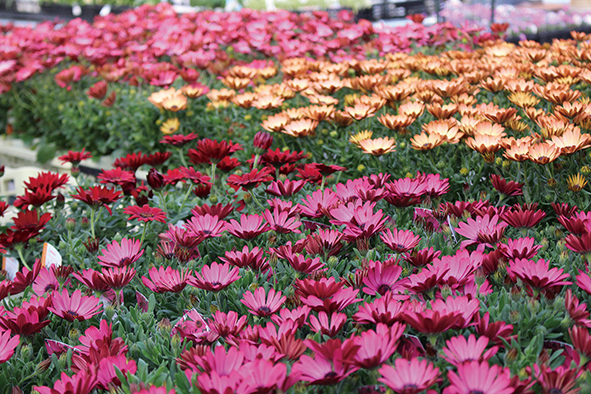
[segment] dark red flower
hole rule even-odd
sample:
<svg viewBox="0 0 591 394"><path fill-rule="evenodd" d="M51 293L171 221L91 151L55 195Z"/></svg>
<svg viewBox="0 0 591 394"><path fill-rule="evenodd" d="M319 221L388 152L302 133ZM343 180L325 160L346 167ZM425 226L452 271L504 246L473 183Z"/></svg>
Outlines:
<svg viewBox="0 0 591 394"><path fill-rule="evenodd" d="M147 156L140 152L136 153L131 153L121 158L116 159L113 164L114 166L122 169L131 171L135 173L137 169L148 162L148 156Z"/></svg>
<svg viewBox="0 0 591 394"><path fill-rule="evenodd" d="M79 200L85 203L94 209L104 206L111 214L111 211L107 204L110 204L120 199L122 194L120 191L116 191L103 186L95 186L85 190L81 187L79 187L75 190L79 193L70 196L73 198Z"/></svg>
<svg viewBox="0 0 591 394"><path fill-rule="evenodd" d="M13 205L18 208L25 209L31 205L35 207L39 207L47 202L52 200L57 197L52 195L53 191L50 186L46 185L45 186L37 188L33 191L26 189L23 196L18 196Z"/></svg>
<svg viewBox="0 0 591 394"><path fill-rule="evenodd" d="M122 186L128 183L132 183L135 184L136 180L134 172L123 170L120 168L116 168L111 170L103 170L97 177L100 181L100 183L107 184L109 183Z"/></svg>
<svg viewBox="0 0 591 394"><path fill-rule="evenodd" d="M219 142L217 140L205 139L197 141L197 148L188 150L188 155L191 162L195 164L200 164L204 163L209 164L216 164L224 158L232 153L231 150L232 146L228 142L223 140Z"/></svg>
<svg viewBox="0 0 591 394"><path fill-rule="evenodd" d="M195 216L202 216L206 214L210 214L212 216L217 216L221 220L225 219L234 209L231 203L224 205L220 203L211 206L207 204L204 204L200 206L195 206L190 212Z"/></svg>
<svg viewBox="0 0 591 394"><path fill-rule="evenodd" d="M519 196L523 195L522 188L524 185L524 183L519 183L512 181L507 182L506 180L495 174L492 174L490 178L493 186L499 193L509 196Z"/></svg>
<svg viewBox="0 0 591 394"><path fill-rule="evenodd" d="M158 221L164 223L166 222L166 214L159 208L151 207L147 204L141 207L137 206L128 206L122 211L126 214L131 215L129 220L137 219L138 221L145 222Z"/></svg>
<svg viewBox="0 0 591 394"><path fill-rule="evenodd" d="M73 167L77 167L80 162L84 160L92 158L92 155L83 148L81 152L70 151L69 150L67 154L61 156L58 158L62 163L63 164L67 163L71 163Z"/></svg>
<svg viewBox="0 0 591 394"><path fill-rule="evenodd" d="M521 206L517 205L512 209L502 214L501 217L506 223L513 227L518 228L531 228L538 224L546 215L545 211L539 210L535 210L538 204L534 204L530 209L525 209Z"/></svg>
<svg viewBox="0 0 591 394"><path fill-rule="evenodd" d="M146 164L156 167L160 166L166 162L172 155L172 152L165 151L167 152L157 152L150 154L149 153L146 157Z"/></svg>
<svg viewBox="0 0 591 394"><path fill-rule="evenodd" d="M29 180L24 182L27 189L34 192L38 189L42 188L47 187L52 191L63 186L68 182L69 178L68 174L60 174L48 172L41 172L37 177L33 177L29 178Z"/></svg>
<svg viewBox="0 0 591 394"><path fill-rule="evenodd" d="M301 168L297 168L298 173L296 176L310 183L315 184L313 183L320 184L323 178L322 174L314 165L310 164L306 164Z"/></svg>
<svg viewBox="0 0 591 394"><path fill-rule="evenodd" d="M276 168L278 168L285 164L297 162L310 156L302 151L300 152L292 152L288 150L284 151L278 148L275 150L269 150L261 157L264 162L272 165Z"/></svg>
<svg viewBox="0 0 591 394"><path fill-rule="evenodd" d="M51 213L45 213L39 217L37 210L24 210L19 212L13 219L14 225L10 228L17 231L28 231L37 235L39 231L44 228L51 218L52 217Z"/></svg>
<svg viewBox="0 0 591 394"><path fill-rule="evenodd" d="M101 100L106 96L108 88L108 83L104 80L102 80L97 82L89 88L87 92L86 92L88 96L96 99Z"/></svg>
<svg viewBox="0 0 591 394"><path fill-rule="evenodd" d="M227 184L235 188L240 188L241 186L244 191L249 191L259 186L263 182L268 182L274 180L269 169L265 168L261 170L254 168L250 173L244 174L240 176L235 174L229 176L227 180Z"/></svg>
<svg viewBox="0 0 591 394"><path fill-rule="evenodd" d="M187 135L176 134L174 135L168 135L164 136L160 143L163 144L168 144L177 147L182 147L188 143L198 138L197 134L191 133Z"/></svg>
<svg viewBox="0 0 591 394"><path fill-rule="evenodd" d="M267 150L271 147L273 140L273 138L271 134L263 131L258 131L255 135L253 142L254 147L259 149L262 152Z"/></svg>

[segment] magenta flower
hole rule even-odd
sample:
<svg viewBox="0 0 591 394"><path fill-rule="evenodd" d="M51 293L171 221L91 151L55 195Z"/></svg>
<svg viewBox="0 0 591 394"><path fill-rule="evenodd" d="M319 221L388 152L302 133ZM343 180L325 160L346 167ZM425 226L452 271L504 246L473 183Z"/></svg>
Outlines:
<svg viewBox="0 0 591 394"><path fill-rule="evenodd" d="M454 337L447 341L446 340L446 345L443 349L445 355L441 356L451 364L457 367L465 362L474 361L486 361L496 354L498 347L494 346L487 350L486 350L489 340L486 336L482 336L477 339L472 333L467 339L463 336Z"/></svg>
<svg viewBox="0 0 591 394"><path fill-rule="evenodd" d="M248 215L242 214L239 222L232 218L229 223L226 223L225 229L234 236L246 240L250 240L269 230L269 226L265 223L263 223L263 217L258 215Z"/></svg>
<svg viewBox="0 0 591 394"><path fill-rule="evenodd" d="M254 294L249 291L245 292L241 302L249 308L249 312L257 316L266 317L271 315L278 311L283 303L285 302L286 298L280 291L277 292L271 288L266 296L264 287L260 287L255 290Z"/></svg>
<svg viewBox="0 0 591 394"><path fill-rule="evenodd" d="M392 293L386 293L386 295L369 303L366 303L360 306L358 312L352 317L356 322L362 324L374 324L383 323L391 327L396 322L403 321L404 304L398 300L394 299Z"/></svg>
<svg viewBox="0 0 591 394"><path fill-rule="evenodd" d="M375 262L373 266L367 270L365 277L363 279L363 292L370 295L380 294L382 296L393 289L402 272L402 269L395 260L383 262Z"/></svg>
<svg viewBox="0 0 591 394"><path fill-rule="evenodd" d="M402 358L397 358L394 363L394 368L389 365L385 365L380 368L379 373L383 376L377 380L386 385L398 394L417 394L425 390L439 381L440 371L426 360L420 360L416 358L409 360Z"/></svg>
<svg viewBox="0 0 591 394"><path fill-rule="evenodd" d="M484 362L472 361L459 366L457 373L451 371L447 374L451 384L443 390L443 394L469 394L479 392L490 394L509 394L513 393L514 389L511 385L511 379L509 370L495 365L489 366L488 362Z"/></svg>
<svg viewBox="0 0 591 394"><path fill-rule="evenodd" d="M213 316L213 320L211 323L211 329L220 336L224 338L230 336L238 336L247 324L248 322L248 317L244 315L239 318L237 313L233 311L229 311L227 314L218 310Z"/></svg>
<svg viewBox="0 0 591 394"><path fill-rule="evenodd" d="M182 271L180 272L169 267L159 266L161 267L151 267L148 273L150 278L142 276L142 281L144 285L154 292L159 293L167 293L165 292L177 293L181 291L186 287L188 278L190 274L190 271Z"/></svg>
<svg viewBox="0 0 591 394"><path fill-rule="evenodd" d="M245 245L241 251L225 251L225 257L220 257L219 259L224 262L235 266L241 268L250 267L254 270L258 270L263 268L267 266L266 260L263 256L265 251L255 246L250 252L247 245Z"/></svg>
<svg viewBox="0 0 591 394"><path fill-rule="evenodd" d="M343 327L347 320L347 315L342 313L333 312L329 319L329 315L322 311L318 313L318 318L312 314L310 317L310 326L314 332L319 332L323 335L326 335L330 337L335 337L340 331Z"/></svg>
<svg viewBox="0 0 591 394"><path fill-rule="evenodd" d="M93 372L88 372L84 370L75 374L70 377L63 371L61 375L61 378L54 383L52 388L45 386L35 386L34 389L40 394L62 394L66 393L70 394L83 394L91 392L94 388L96 384L96 376Z"/></svg>
<svg viewBox="0 0 591 394"><path fill-rule="evenodd" d="M482 217L477 217L476 220L468 217L467 222L460 222L458 228L455 229L457 233L469 239L462 241L460 248L465 248L472 245L483 244L491 247L497 243L502 237L507 224L498 220L500 219L498 215L491 216L487 214Z"/></svg>
<svg viewBox="0 0 591 394"><path fill-rule="evenodd" d="M221 264L215 262L208 266L203 266L201 274L196 272L194 277L189 277L188 282L192 286L209 291L216 292L221 291L240 278L239 273L239 268L235 267L230 268L231 266L229 263Z"/></svg>
<svg viewBox="0 0 591 394"><path fill-rule="evenodd" d="M15 335L15 336L11 338L11 332L7 330L1 333L0 334L0 364L7 362L13 355L16 348L20 344L20 339L19 335Z"/></svg>
<svg viewBox="0 0 591 394"><path fill-rule="evenodd" d="M107 390L110 384L117 386L122 385L115 371L116 366L125 376L128 372L134 375L137 369L136 360L128 360L124 354L117 354L119 355L106 357L100 360L97 370L97 387Z"/></svg>
<svg viewBox="0 0 591 394"><path fill-rule="evenodd" d="M123 238L120 245L115 239L111 244L107 245L107 249L102 249L103 256L98 256L101 265L107 267L121 267L128 266L136 262L143 254L145 250L141 250L141 242L138 240L131 240Z"/></svg>
<svg viewBox="0 0 591 394"><path fill-rule="evenodd" d="M257 358L251 362L245 364L240 368L239 373L243 379L243 384L246 388L245 391L256 393L271 393L278 392L278 389L281 389L286 378L287 368L286 364L281 362L275 363L266 359Z"/></svg>
<svg viewBox="0 0 591 394"><path fill-rule="evenodd" d="M529 295L536 295L540 292L551 299L565 286L573 283L565 280L571 276L567 273L563 273L564 269L553 268L549 269L549 262L541 258L536 262L525 259L512 260L506 272L514 283L518 278L523 282Z"/></svg>
<svg viewBox="0 0 591 394"><path fill-rule="evenodd" d="M192 217L190 221L186 224L186 228L189 234L202 240L215 237L220 237L222 232L224 231L224 226L225 222L219 220L218 216L214 216L207 214L203 216L196 216Z"/></svg>
<svg viewBox="0 0 591 394"><path fill-rule="evenodd" d="M400 230L394 229L394 231L388 229L380 234L380 237L385 244L389 248L396 253L405 253L415 248L419 244L420 238L419 236L415 236L410 230Z"/></svg>
<svg viewBox="0 0 591 394"><path fill-rule="evenodd" d="M100 313L99 299L95 297L82 296L80 290L77 290L70 296L67 289L63 289L61 293L55 291L52 297L52 306L47 309L62 318L71 322L75 320L82 321L90 319L93 316Z"/></svg>
<svg viewBox="0 0 591 394"><path fill-rule="evenodd" d="M272 213L268 209L263 213L263 217L268 223L269 229L279 233L285 234L292 233L302 233L299 229L302 223L291 216L288 211L282 211L275 207Z"/></svg>
<svg viewBox="0 0 591 394"><path fill-rule="evenodd" d="M362 332L360 337L354 337L354 341L359 347L354 359L357 366L366 369L371 369L380 366L394 354L398 345L398 341L404 332L405 325L397 323L390 327L380 323L377 326L375 331L371 330Z"/></svg>

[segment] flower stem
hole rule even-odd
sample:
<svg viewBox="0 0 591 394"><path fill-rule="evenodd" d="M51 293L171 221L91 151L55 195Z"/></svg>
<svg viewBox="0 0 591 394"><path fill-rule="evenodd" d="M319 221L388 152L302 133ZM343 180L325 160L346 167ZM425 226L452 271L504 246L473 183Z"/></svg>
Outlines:
<svg viewBox="0 0 591 394"><path fill-rule="evenodd" d="M215 191L216 181L215 176L216 168L216 164L214 163L212 163L211 170L212 192L212 195L215 195Z"/></svg>
<svg viewBox="0 0 591 394"><path fill-rule="evenodd" d="M95 230L94 226L95 216L95 209L93 208L91 208L90 217L92 218L90 219L91 233L94 240L95 238Z"/></svg>
<svg viewBox="0 0 591 394"><path fill-rule="evenodd" d="M24 257L22 252L23 248L22 244L21 246L20 244L16 249L18 253L20 259L24 267L25 267L30 270L30 268L26 262L25 258Z"/></svg>
<svg viewBox="0 0 591 394"><path fill-rule="evenodd" d="M179 153L181 164L184 166L182 167L187 167L187 164L184 157L183 147L180 147L179 149Z"/></svg>
<svg viewBox="0 0 591 394"><path fill-rule="evenodd" d="M147 226L148 228L148 223L146 223L148 222L144 223L143 230L140 242L140 243L142 246L145 238L146 232Z"/></svg>

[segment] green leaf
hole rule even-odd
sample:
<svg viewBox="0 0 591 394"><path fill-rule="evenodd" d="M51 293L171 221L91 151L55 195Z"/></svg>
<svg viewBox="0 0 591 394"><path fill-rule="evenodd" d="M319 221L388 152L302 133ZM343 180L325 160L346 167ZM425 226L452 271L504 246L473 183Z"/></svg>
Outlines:
<svg viewBox="0 0 591 394"><path fill-rule="evenodd" d="M39 163L43 164L46 163L51 160L56 156L56 152L57 150L54 144L41 144L37 153L36 159Z"/></svg>

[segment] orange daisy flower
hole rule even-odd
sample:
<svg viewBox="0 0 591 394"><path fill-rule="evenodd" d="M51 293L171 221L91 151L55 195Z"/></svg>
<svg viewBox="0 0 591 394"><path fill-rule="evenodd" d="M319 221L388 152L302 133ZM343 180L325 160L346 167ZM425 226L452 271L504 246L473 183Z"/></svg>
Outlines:
<svg viewBox="0 0 591 394"><path fill-rule="evenodd" d="M387 137L372 139L368 139L359 141L359 145L363 152L369 154L376 156L380 156L390 152L394 151L396 143L395 140Z"/></svg>

